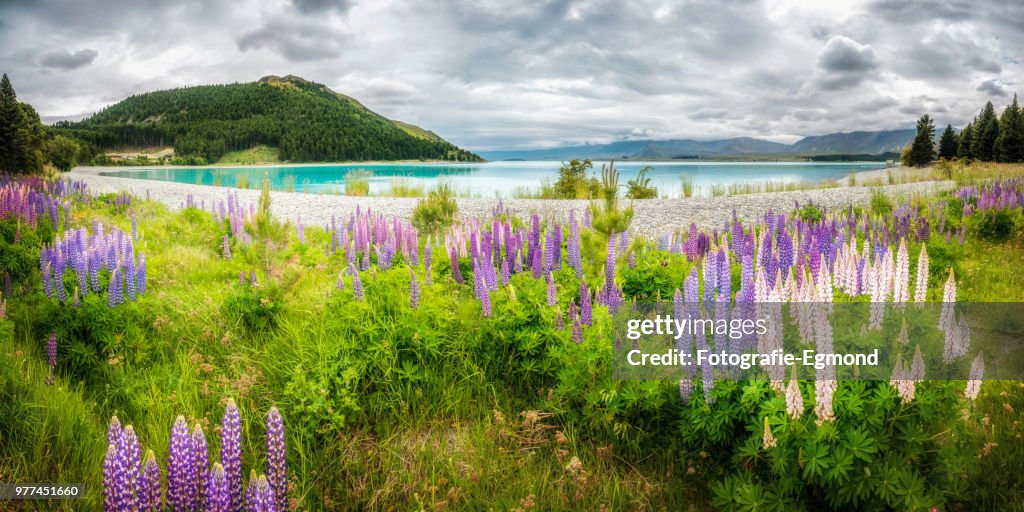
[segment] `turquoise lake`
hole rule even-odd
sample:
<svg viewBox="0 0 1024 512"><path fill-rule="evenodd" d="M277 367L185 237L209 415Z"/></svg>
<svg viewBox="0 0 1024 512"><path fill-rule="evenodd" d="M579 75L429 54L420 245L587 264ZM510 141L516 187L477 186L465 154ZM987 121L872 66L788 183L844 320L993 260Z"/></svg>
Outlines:
<svg viewBox="0 0 1024 512"><path fill-rule="evenodd" d="M557 178L560 161L502 161L469 164L425 163L300 165L258 167L148 168L101 173L105 175L218 186L237 186L240 181L250 187L257 188L266 172L274 189L313 193L345 193L345 174L358 170L369 172L370 195L385 195L394 183L400 180L429 189L440 181L448 182L459 194L483 197L514 197L518 190L538 190L545 180L553 183ZM652 167L648 174L661 197L680 197L683 193L683 180L692 180L695 195L710 195L714 187L727 187L734 184L817 182L837 179L850 173L885 168L882 162L807 163L803 162L658 162L624 161L615 164L621 173L620 185L636 176L639 170L648 165ZM595 162L594 170L599 178L602 162Z"/></svg>

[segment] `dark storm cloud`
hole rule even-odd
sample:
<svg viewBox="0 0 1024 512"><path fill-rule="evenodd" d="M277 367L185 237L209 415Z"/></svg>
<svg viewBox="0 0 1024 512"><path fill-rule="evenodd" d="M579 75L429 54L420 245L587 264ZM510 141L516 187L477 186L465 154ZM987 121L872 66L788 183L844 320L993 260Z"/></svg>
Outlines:
<svg viewBox="0 0 1024 512"><path fill-rule="evenodd" d="M1007 96L1007 91L999 81L994 79L990 79L979 84L976 90L982 92L995 96Z"/></svg>
<svg viewBox="0 0 1024 512"><path fill-rule="evenodd" d="M553 0L529 2L490 0L437 0L432 2L328 0L33 0L0 0L0 62L13 79L20 98L33 104L47 120L93 112L132 93L177 86L254 80L269 74L295 74L330 86L388 117L417 124L472 149L555 145L649 137L709 138L747 136L787 139L826 132L909 127L925 111L934 114L939 124L963 125L988 98L1004 97L1024 82L1024 3L994 0L806 2L795 0L714 1L710 0Z"/></svg>
<svg viewBox="0 0 1024 512"><path fill-rule="evenodd" d="M67 70L76 69L92 63L98 55L97 50L87 49L82 49L72 53L67 50L55 50L42 55L39 61L42 66Z"/></svg>

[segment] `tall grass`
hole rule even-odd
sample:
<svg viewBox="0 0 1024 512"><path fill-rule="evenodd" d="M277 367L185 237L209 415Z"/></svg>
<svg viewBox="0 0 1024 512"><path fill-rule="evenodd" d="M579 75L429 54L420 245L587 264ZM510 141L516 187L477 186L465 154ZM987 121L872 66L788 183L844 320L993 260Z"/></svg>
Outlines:
<svg viewBox="0 0 1024 512"><path fill-rule="evenodd" d="M372 172L365 169L355 169L347 172L344 177L345 187L345 194L349 196L367 196L369 193L369 180L372 176Z"/></svg>
<svg viewBox="0 0 1024 512"><path fill-rule="evenodd" d="M538 186L534 187L521 185L514 188L511 193L512 198L525 199L555 199L556 193L554 184L549 177L544 177Z"/></svg>
<svg viewBox="0 0 1024 512"><path fill-rule="evenodd" d="M414 183L409 177L399 177L390 179L389 189L384 195L391 197L423 197L425 193L425 188L423 184Z"/></svg>
<svg viewBox="0 0 1024 512"><path fill-rule="evenodd" d="M683 174L685 175L680 175L682 197L688 198L693 196L694 190L694 180L692 176Z"/></svg>

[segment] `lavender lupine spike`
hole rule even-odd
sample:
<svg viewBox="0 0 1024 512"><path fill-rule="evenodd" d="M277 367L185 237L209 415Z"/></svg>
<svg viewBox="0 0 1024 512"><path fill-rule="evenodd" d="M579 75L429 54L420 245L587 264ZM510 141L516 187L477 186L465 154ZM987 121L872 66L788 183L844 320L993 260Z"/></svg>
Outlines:
<svg viewBox="0 0 1024 512"><path fill-rule="evenodd" d="M503 259L501 265L501 285L508 285L510 281L510 274L509 263L508 259Z"/></svg>
<svg viewBox="0 0 1024 512"><path fill-rule="evenodd" d="M592 293L585 281L581 283L580 308L580 319L583 324L589 326L593 326L593 314Z"/></svg>
<svg viewBox="0 0 1024 512"><path fill-rule="evenodd" d="M205 512L232 512L227 476L221 463L214 463L211 469L206 472L206 477L204 490Z"/></svg>
<svg viewBox="0 0 1024 512"><path fill-rule="evenodd" d="M209 462L208 445L203 430L199 424L194 426L191 436L191 450L193 462L193 474L192 476L193 484L190 490L190 502L193 510L198 510L205 509L204 493L204 489Z"/></svg>
<svg viewBox="0 0 1024 512"><path fill-rule="evenodd" d="M548 306L553 306L557 305L557 296L555 284L553 276L549 271L547 281L548 281L547 288L547 302Z"/></svg>
<svg viewBox="0 0 1024 512"><path fill-rule="evenodd" d="M297 238L300 245L305 245L305 227L301 218L301 216L298 216L297 221Z"/></svg>
<svg viewBox="0 0 1024 512"><path fill-rule="evenodd" d="M58 348L57 343L57 337L55 333L51 333L48 339L47 346L47 360L50 367L55 369L57 365L57 352Z"/></svg>
<svg viewBox="0 0 1024 512"><path fill-rule="evenodd" d="M122 485L124 479L123 470L120 464L117 448L114 444L109 444L106 453L103 464L103 480L104 510L112 512L119 512L125 509L125 504L120 501L119 485Z"/></svg>
<svg viewBox="0 0 1024 512"><path fill-rule="evenodd" d="M572 341L577 345L581 343L583 338L582 331L582 326L581 321L579 316L575 316L573 319L572 334Z"/></svg>
<svg viewBox="0 0 1024 512"><path fill-rule="evenodd" d="M350 270L352 274L353 278L353 291L355 299L361 301L363 300L364 293L359 272L354 266L350 266Z"/></svg>
<svg viewBox="0 0 1024 512"><path fill-rule="evenodd" d="M108 306L112 308L117 306L119 304L118 297L118 292L120 288L119 277L119 267L115 267L110 277L108 288Z"/></svg>
<svg viewBox="0 0 1024 512"><path fill-rule="evenodd" d="M140 473L136 485L136 502L139 508L139 512L159 512L161 508L160 468L157 462L153 451L149 450L142 465Z"/></svg>
<svg viewBox="0 0 1024 512"><path fill-rule="evenodd" d="M221 429L221 463L224 468L230 500L230 510L234 512L242 509L241 448L241 436L240 413L233 399L229 399L225 409Z"/></svg>
<svg viewBox="0 0 1024 512"><path fill-rule="evenodd" d="M186 511L193 511L191 497L195 495L194 462L192 450L192 443L187 423L184 417L179 415L176 420L171 430L168 465L168 501L175 510Z"/></svg>
<svg viewBox="0 0 1024 512"><path fill-rule="evenodd" d="M410 307L414 310L418 308L420 292L420 288L419 283L415 275L415 273L410 270Z"/></svg>
<svg viewBox="0 0 1024 512"><path fill-rule="evenodd" d="M541 247L538 245L533 254L532 264L531 268L533 277L535 279L541 279L543 275L543 256Z"/></svg>
<svg viewBox="0 0 1024 512"><path fill-rule="evenodd" d="M282 417L277 407L272 407L267 415L267 462L269 486L273 492L273 497L278 510L287 510L288 501L287 496L287 480L285 435Z"/></svg>
<svg viewBox="0 0 1024 512"><path fill-rule="evenodd" d="M484 318L489 318L493 315L491 301L489 290L485 287L482 287L480 299L482 305L483 315Z"/></svg>
<svg viewBox="0 0 1024 512"><path fill-rule="evenodd" d="M231 260L231 255L229 235L223 235L222 248L222 254L225 260Z"/></svg>
<svg viewBox="0 0 1024 512"><path fill-rule="evenodd" d="M451 267L453 277L457 283L462 284L464 283L464 278L463 278L459 264L458 252L454 245L449 247L449 256Z"/></svg>

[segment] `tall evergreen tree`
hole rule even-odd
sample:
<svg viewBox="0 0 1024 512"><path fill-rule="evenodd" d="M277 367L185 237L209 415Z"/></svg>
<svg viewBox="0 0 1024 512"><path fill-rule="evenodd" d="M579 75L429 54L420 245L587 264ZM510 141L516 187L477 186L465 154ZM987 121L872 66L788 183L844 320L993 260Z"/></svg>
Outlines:
<svg viewBox="0 0 1024 512"><path fill-rule="evenodd" d="M960 158L968 159L973 158L973 153L972 149L974 129L977 119L975 118L973 122L964 127L959 136L959 144L957 156Z"/></svg>
<svg viewBox="0 0 1024 512"><path fill-rule="evenodd" d="M20 158L20 149L18 145L18 132L22 125L24 116L12 85L7 75L3 74L0 84L0 171L13 172L17 170Z"/></svg>
<svg viewBox="0 0 1024 512"><path fill-rule="evenodd" d="M1005 109L1000 118L999 125L999 134L995 144L995 152L999 161L1014 163L1024 161L1024 116L1018 104L1016 95L1014 95L1013 102Z"/></svg>
<svg viewBox="0 0 1024 512"><path fill-rule="evenodd" d="M957 136L951 124L948 124L940 139L938 156L941 158L951 159L957 156L958 146Z"/></svg>
<svg viewBox="0 0 1024 512"><path fill-rule="evenodd" d="M927 113L921 117L917 123L917 133L909 149L906 153L904 163L906 165L919 167L924 166L931 162L935 157L934 142L933 143L934 131L933 121Z"/></svg>
<svg viewBox="0 0 1024 512"><path fill-rule="evenodd" d="M995 142L998 137L999 127L998 119L991 101L988 101L984 107L975 124L975 129L974 138L972 142L972 151L974 158L984 161L993 161L996 159L995 150Z"/></svg>

